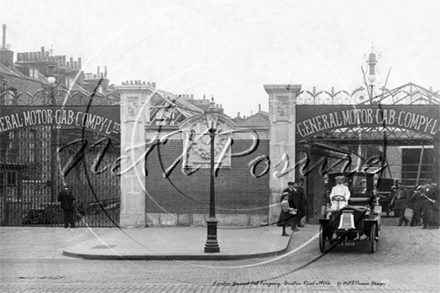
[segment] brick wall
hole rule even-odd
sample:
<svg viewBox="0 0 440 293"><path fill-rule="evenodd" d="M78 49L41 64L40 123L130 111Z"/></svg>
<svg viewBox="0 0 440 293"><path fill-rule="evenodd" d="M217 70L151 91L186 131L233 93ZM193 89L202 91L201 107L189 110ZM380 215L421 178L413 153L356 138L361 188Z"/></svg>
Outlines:
<svg viewBox="0 0 440 293"><path fill-rule="evenodd" d="M182 140L170 140L166 143L155 147L148 156L146 162L146 167L148 174L146 180L147 197L146 202L146 213L209 214L210 169L201 169L189 176L182 173L182 161L178 163L168 178L163 177L163 169L169 168L182 152L183 145ZM269 140L261 140L255 152L242 157L232 157L231 169L220 169L215 180L216 194L216 214L268 214L269 177L268 173L258 178L253 177L248 166L250 161L259 156L269 154ZM248 149L253 143L249 140L234 140L232 147L232 153L237 153ZM263 162L256 168L255 173L259 174L266 168Z"/></svg>

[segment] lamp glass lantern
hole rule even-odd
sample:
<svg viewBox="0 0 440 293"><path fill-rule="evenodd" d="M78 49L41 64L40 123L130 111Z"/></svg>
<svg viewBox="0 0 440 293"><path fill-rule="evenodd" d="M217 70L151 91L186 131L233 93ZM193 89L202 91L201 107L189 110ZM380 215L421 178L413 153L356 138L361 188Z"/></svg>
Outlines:
<svg viewBox="0 0 440 293"><path fill-rule="evenodd" d="M49 76L47 79L48 82L52 85L56 82L56 78L53 76Z"/></svg>
<svg viewBox="0 0 440 293"><path fill-rule="evenodd" d="M214 103L211 103L207 110L205 110L205 117L208 129L211 131L214 130L216 130L218 122L219 115L221 114L221 110L220 108L216 108Z"/></svg>
<svg viewBox="0 0 440 293"><path fill-rule="evenodd" d="M47 79L50 84L53 85L56 81L54 69L55 69L55 65L53 61L52 63L50 59L49 63L50 62L48 66L48 70L47 75L48 73L48 77Z"/></svg>

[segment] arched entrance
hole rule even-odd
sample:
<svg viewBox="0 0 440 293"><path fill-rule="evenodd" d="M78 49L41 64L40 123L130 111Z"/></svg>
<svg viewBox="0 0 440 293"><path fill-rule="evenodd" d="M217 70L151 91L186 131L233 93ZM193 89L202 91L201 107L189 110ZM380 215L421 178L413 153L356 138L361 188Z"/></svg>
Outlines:
<svg viewBox="0 0 440 293"><path fill-rule="evenodd" d="M323 175L327 172L358 169L366 166L383 167L382 176L399 179L410 189L427 179L439 183L440 96L431 90L410 83L393 90L383 90L381 95L368 99L366 91L361 88L349 93L344 91L334 92L298 91L294 98L284 101L296 110L294 119L295 147L290 147L284 143L284 149L293 149L296 154L290 165L295 165L295 178L302 176L306 177L308 196L308 218L315 218L323 202ZM282 94L286 95L287 87L270 106L273 113L280 108ZM275 117L271 121L271 129L281 129L283 122ZM282 140L271 134L271 145L282 144Z"/></svg>

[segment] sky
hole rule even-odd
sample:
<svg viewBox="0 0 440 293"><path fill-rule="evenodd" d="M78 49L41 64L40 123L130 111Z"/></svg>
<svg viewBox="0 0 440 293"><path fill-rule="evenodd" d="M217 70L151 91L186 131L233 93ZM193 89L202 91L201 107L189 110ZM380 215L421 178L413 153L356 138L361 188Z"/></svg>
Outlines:
<svg viewBox="0 0 440 293"><path fill-rule="evenodd" d="M94 73L107 66L109 82L118 85L127 80L138 80L156 82L157 88L177 94L194 94L195 98L212 97L225 109L225 113L234 117L240 112L241 116L257 112L260 104L262 110L268 111L268 95L264 89L264 84L300 84L304 90L332 90L344 90L351 92L363 84L362 66L366 70L366 56L373 48L378 54L376 89L385 85L390 89L412 82L426 88L440 89L440 1L312 1L280 1L246 0L224 1L149 1L83 0L45 1L0 0L0 21L7 25L6 42L15 53L40 51L41 47L53 48L53 54L76 58L81 57L84 71Z"/></svg>

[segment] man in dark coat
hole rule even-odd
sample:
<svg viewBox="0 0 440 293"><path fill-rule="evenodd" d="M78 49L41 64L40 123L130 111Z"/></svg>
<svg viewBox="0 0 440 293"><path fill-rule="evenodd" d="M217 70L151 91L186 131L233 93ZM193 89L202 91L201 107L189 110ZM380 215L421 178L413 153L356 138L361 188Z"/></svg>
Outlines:
<svg viewBox="0 0 440 293"><path fill-rule="evenodd" d="M421 193L423 188L422 186L418 186L416 190L414 192L410 199L412 208L414 212L411 221L410 226L419 226L421 223L421 218L423 207L423 202L422 193Z"/></svg>
<svg viewBox="0 0 440 293"><path fill-rule="evenodd" d="M409 221L405 216L405 210L409 205L410 196L408 190L403 186L402 182L397 181L397 188L396 192L394 196L394 211L400 215L398 223L398 226L401 226L404 222L407 227Z"/></svg>
<svg viewBox="0 0 440 293"><path fill-rule="evenodd" d="M73 214L74 212L74 203L75 199L73 195L70 192L67 186L65 186L63 190L59 192L58 199L59 202L61 202L61 208L63 209L64 213L64 227L68 229L69 223L71 228L74 228L75 226Z"/></svg>
<svg viewBox="0 0 440 293"><path fill-rule="evenodd" d="M422 193L423 198L424 196L423 211L423 229L439 229L439 207L438 209L439 196L438 192L435 190L430 181L425 181L424 187Z"/></svg>
<svg viewBox="0 0 440 293"><path fill-rule="evenodd" d="M298 222L298 214L300 214L301 213L300 208L300 194L298 190L298 183L296 182L288 182L288 188L283 191L283 193L288 191L289 195L289 199L288 199L290 207L296 209L297 213L296 215L291 215L292 217L291 226L291 230L295 232L300 230L297 228Z"/></svg>
<svg viewBox="0 0 440 293"><path fill-rule="evenodd" d="M298 183L298 187L297 190L299 191L300 195L300 206L299 211L302 212L298 214L298 227L304 227L306 226L302 223L302 219L306 214L306 208L307 200L304 187L305 180L304 178L300 178Z"/></svg>

